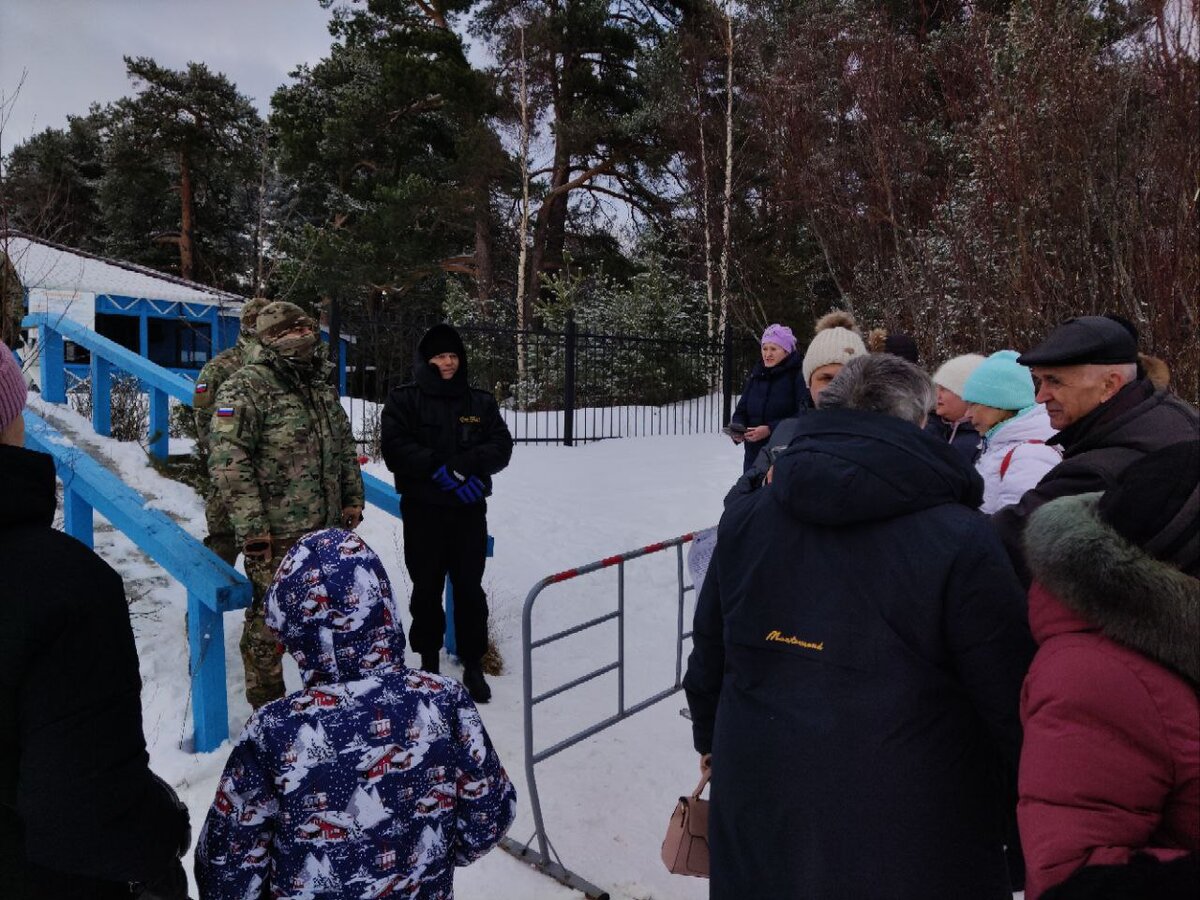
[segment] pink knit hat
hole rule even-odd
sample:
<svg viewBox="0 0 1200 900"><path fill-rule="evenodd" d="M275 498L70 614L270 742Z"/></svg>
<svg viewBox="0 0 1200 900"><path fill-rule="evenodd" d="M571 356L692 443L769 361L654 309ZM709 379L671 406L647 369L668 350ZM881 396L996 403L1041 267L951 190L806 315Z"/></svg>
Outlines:
<svg viewBox="0 0 1200 900"><path fill-rule="evenodd" d="M4 430L20 415L26 404L27 385L16 357L6 344L0 341L0 431Z"/></svg>
<svg viewBox="0 0 1200 900"><path fill-rule="evenodd" d="M776 323L768 326L764 332L760 341L760 345L769 342L781 347L786 353L791 354L795 350L796 342L793 332L789 327Z"/></svg>

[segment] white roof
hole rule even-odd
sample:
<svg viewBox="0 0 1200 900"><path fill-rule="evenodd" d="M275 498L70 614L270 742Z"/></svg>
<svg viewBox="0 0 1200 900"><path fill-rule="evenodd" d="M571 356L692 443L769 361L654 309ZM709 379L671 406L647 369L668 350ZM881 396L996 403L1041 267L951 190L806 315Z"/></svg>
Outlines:
<svg viewBox="0 0 1200 900"><path fill-rule="evenodd" d="M79 251L11 232L0 237L0 251L9 257L24 288L29 291L60 292L75 294L103 294L141 299L214 305L240 305L246 298L122 261L108 260Z"/></svg>

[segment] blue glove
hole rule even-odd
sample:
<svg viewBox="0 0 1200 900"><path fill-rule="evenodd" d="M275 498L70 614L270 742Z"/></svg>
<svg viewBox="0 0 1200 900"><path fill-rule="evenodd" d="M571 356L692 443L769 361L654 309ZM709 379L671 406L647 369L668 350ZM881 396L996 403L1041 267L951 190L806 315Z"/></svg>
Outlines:
<svg viewBox="0 0 1200 900"><path fill-rule="evenodd" d="M446 492L458 490L461 486L465 486L466 478L458 472L448 469L446 465L443 465L431 476L435 483L441 490Z"/></svg>
<svg viewBox="0 0 1200 900"><path fill-rule="evenodd" d="M483 499L486 491L484 483L477 477L472 474L466 482L456 489L455 494L460 501L465 504L471 504Z"/></svg>

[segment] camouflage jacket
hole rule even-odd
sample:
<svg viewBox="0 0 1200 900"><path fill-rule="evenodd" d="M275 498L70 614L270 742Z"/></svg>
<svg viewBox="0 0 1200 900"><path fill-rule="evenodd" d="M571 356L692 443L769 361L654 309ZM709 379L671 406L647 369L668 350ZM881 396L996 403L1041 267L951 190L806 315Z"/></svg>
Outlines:
<svg viewBox="0 0 1200 900"><path fill-rule="evenodd" d="M242 334L234 345L219 353L202 368L195 382L193 405L197 438L197 449L203 459L207 457L209 434L216 395L223 383L246 364L254 349L259 346L257 338L251 335Z"/></svg>
<svg viewBox="0 0 1200 900"><path fill-rule="evenodd" d="M302 370L265 347L257 347L248 363L226 380L217 392L210 429L209 474L240 541L251 535L293 536L339 523L342 507L364 505L364 490L350 423L334 388L327 382L332 366L322 352L311 369Z"/></svg>

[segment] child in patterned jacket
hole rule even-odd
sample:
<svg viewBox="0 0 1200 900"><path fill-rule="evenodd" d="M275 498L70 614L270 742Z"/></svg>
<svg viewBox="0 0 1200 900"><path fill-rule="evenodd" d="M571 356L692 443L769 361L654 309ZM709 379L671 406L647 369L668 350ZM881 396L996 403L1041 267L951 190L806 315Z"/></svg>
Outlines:
<svg viewBox="0 0 1200 900"><path fill-rule="evenodd" d="M355 533L329 528L305 536L285 557L265 598L265 619L300 666L306 688L256 710L230 756L197 845L195 872L202 900L335 897L451 900L453 866L469 864L493 848L515 817L515 791L493 748L474 704L458 681L404 667L404 637L394 594L378 557Z"/></svg>

